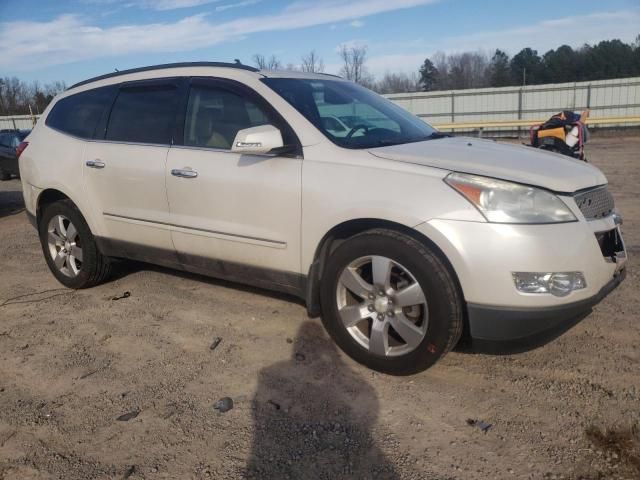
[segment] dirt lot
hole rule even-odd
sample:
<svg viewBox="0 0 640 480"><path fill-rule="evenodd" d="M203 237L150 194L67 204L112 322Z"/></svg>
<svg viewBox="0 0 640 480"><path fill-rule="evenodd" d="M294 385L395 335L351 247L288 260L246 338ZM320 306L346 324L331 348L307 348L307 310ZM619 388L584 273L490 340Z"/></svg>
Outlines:
<svg viewBox="0 0 640 480"><path fill-rule="evenodd" d="M605 171L625 220L624 233L631 258L629 278L589 317L553 343L528 353L511 356L488 356L454 352L429 371L409 378L394 378L371 372L339 353L326 336L318 320L308 320L304 307L293 298L144 265L128 265L112 282L87 291L64 291L48 272L35 234L22 211L20 184L15 180L0 185L0 479L175 478L401 479L640 478L640 307L638 270L640 266L640 138L596 138L590 145L591 161ZM223 414L211 407L225 395L233 398L235 408ZM465 420L479 419L494 425L485 433ZM114 301L111 297L130 291L131 297ZM117 419L131 411L139 414L127 421ZM209 348L215 336L223 339L215 350Z"/></svg>

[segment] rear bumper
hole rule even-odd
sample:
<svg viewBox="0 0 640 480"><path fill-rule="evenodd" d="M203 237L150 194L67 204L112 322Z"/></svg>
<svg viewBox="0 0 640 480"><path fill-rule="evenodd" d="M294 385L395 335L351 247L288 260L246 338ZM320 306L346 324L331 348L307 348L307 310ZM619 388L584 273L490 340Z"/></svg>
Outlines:
<svg viewBox="0 0 640 480"><path fill-rule="evenodd" d="M591 313L593 307L601 301L625 279L627 270L623 269L592 297L575 302L558 306L535 308L496 307L469 303L467 308L472 350L489 353L513 353L537 347L557 337L571 328Z"/></svg>

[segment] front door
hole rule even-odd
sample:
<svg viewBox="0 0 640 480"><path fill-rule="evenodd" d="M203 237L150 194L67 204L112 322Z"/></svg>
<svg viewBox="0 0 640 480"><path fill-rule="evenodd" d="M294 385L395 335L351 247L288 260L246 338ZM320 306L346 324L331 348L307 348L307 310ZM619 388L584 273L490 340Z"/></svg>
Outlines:
<svg viewBox="0 0 640 480"><path fill-rule="evenodd" d="M241 277L245 266L274 272L272 277L276 283L286 282L281 272L300 273L301 177L302 160L300 155L292 154L288 156L239 154L231 152L231 146L237 132L242 129L270 123L281 129L285 142L297 142L295 135L266 103L252 91L227 81L203 80L194 79L191 84L186 111L182 145L174 145L169 150L166 172L166 180L171 219L173 241L181 261L190 266L222 274L227 278ZM248 275L254 275L255 269L245 269ZM244 281L252 279L237 278Z"/></svg>

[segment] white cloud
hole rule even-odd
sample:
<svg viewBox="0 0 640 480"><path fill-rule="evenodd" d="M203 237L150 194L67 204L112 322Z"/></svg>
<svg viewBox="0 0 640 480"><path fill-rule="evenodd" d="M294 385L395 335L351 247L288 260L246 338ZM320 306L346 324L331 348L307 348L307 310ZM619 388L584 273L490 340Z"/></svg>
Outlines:
<svg viewBox="0 0 640 480"><path fill-rule="evenodd" d="M528 26L524 26L498 31L482 32L474 34L452 37L446 41L458 50L465 50L481 48L488 50L498 48L514 53L527 46L537 50L540 54L564 44L578 47L586 43L593 44L606 39L618 38L624 41L631 42L639 32L640 18L640 9L635 9L611 12L600 12L583 15L579 15L544 21Z"/></svg>
<svg viewBox="0 0 640 480"><path fill-rule="evenodd" d="M221 0L143 0L139 0L136 2L142 6L159 10L171 10L190 7L194 7L218 2Z"/></svg>
<svg viewBox="0 0 640 480"><path fill-rule="evenodd" d="M621 11L594 13L538 22L534 24L495 31L488 31L471 34L443 38L439 41L421 45L408 45L403 53L371 55L367 64L370 71L378 77L388 71L403 71L407 73L416 71L425 59L438 51L450 53L464 51L474 51L481 49L489 53L499 48L513 55L525 47L530 47L542 54L563 44L578 47L586 43L594 44L604 40L618 38L630 44L638 34L640 22L640 10L633 9ZM370 45L370 53L378 49L377 45ZM394 50L402 49L395 45Z"/></svg>
<svg viewBox="0 0 640 480"><path fill-rule="evenodd" d="M225 11L231 9L254 5L261 2L263 0L246 0L235 3L222 5L216 7L215 10L218 11Z"/></svg>
<svg viewBox="0 0 640 480"><path fill-rule="evenodd" d="M360 48L364 47L368 49L369 48L368 44L365 40L361 39L353 39L342 43L338 45L334 49L336 53L340 53L344 47L348 49L355 48Z"/></svg>
<svg viewBox="0 0 640 480"><path fill-rule="evenodd" d="M222 0L81 0L82 3L96 5L117 5L128 8L133 7L163 11L194 7L220 2Z"/></svg>
<svg viewBox="0 0 640 480"><path fill-rule="evenodd" d="M353 20L366 16L433 3L438 0L354 0L349 3L337 0L326 0L310 2L295 2L279 13L270 15L245 17L223 23L216 23L203 15L188 16L176 22L122 25L104 28L90 24L82 17L75 15L62 15L49 22L19 21L0 23L0 40L4 53L0 58L0 66L14 70L36 69L48 66L104 57L141 53L187 51L234 40L253 33L292 30L313 26ZM165 6L191 3L205 0L160 0Z"/></svg>
<svg viewBox="0 0 640 480"><path fill-rule="evenodd" d="M356 19L350 23L350 26L356 28L360 28L364 26L365 24L362 20Z"/></svg>

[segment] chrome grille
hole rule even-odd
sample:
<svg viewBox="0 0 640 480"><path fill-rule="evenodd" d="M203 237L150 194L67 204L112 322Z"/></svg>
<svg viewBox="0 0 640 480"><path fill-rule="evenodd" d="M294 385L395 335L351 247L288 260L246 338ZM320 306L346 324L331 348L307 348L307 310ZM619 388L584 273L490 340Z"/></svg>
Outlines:
<svg viewBox="0 0 640 480"><path fill-rule="evenodd" d="M614 199L606 187L600 187L577 194L576 194L574 198L579 208L587 220L591 220L604 218L612 214L614 209Z"/></svg>

